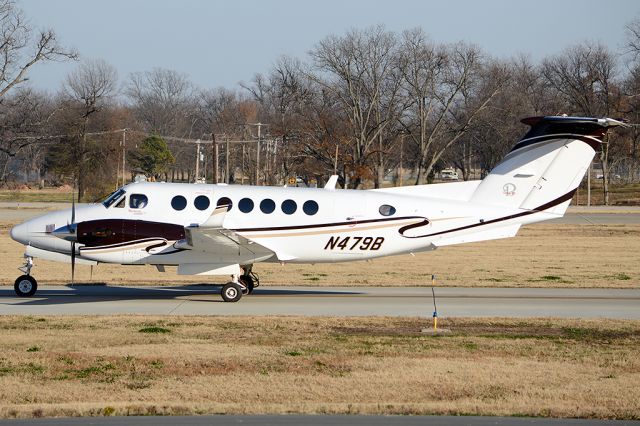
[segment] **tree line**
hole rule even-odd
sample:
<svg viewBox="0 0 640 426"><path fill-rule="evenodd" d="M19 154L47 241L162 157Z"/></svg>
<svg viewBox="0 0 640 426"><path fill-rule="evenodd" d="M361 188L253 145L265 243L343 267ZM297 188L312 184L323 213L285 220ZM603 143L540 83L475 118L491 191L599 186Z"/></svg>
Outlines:
<svg viewBox="0 0 640 426"><path fill-rule="evenodd" d="M35 64L55 60L78 60L78 53L60 46L53 30L34 32L13 0L0 0L0 182L7 187L22 182L77 185L80 199L98 198L139 172L167 181L194 181L205 176L210 181L281 185L293 176L321 184L336 171L342 186L350 188L377 187L387 184L420 184L430 182L442 168L456 167L465 179L482 177L503 157L527 128L518 120L527 116L560 114L620 118L640 124L640 18L627 24L627 45L619 52L598 43L582 42L535 62L524 55L508 59L496 58L470 42L445 43L432 41L420 27L397 33L378 26L328 36L313 46L305 58L279 57L267 71L234 88L197 88L186 75L168 69L154 68L120 78L115 68L103 60L81 60L56 92L41 92L26 84L29 69ZM609 181L639 182L640 128L633 126L610 134L597 158L607 203Z"/></svg>

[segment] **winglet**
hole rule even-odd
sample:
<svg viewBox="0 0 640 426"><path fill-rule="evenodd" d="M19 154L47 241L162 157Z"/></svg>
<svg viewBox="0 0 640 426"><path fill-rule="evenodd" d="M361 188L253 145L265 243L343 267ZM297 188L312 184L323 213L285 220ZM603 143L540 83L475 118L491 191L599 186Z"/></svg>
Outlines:
<svg viewBox="0 0 640 426"><path fill-rule="evenodd" d="M335 190L338 180L339 176L337 175L332 175L327 182L324 187L324 189L331 190Z"/></svg>
<svg viewBox="0 0 640 426"><path fill-rule="evenodd" d="M229 205L220 205L214 209L212 213L208 219L200 225L200 227L211 228L218 228L222 227L224 220L229 209Z"/></svg>

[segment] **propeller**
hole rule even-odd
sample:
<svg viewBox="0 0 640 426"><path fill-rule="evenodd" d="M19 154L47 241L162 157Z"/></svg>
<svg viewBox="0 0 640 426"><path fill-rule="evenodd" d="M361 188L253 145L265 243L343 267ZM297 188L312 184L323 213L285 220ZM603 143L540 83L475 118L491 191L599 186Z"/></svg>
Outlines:
<svg viewBox="0 0 640 426"><path fill-rule="evenodd" d="M75 267L77 252L76 254L77 236L76 211L75 193L76 187L76 181L74 178L74 182L72 194L71 222L67 221L67 225L51 231L51 234L55 236L71 243L71 284L74 285L75 275Z"/></svg>

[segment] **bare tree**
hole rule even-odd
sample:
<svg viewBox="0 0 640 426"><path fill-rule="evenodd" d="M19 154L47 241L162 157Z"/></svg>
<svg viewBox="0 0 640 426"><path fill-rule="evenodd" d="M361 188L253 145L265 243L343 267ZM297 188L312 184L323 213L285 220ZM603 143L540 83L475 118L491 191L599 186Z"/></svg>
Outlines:
<svg viewBox="0 0 640 426"><path fill-rule="evenodd" d="M33 30L24 16L13 0L0 0L0 99L14 87L26 81L28 71L35 63L57 60L77 59L76 51L62 48L59 44L53 29L41 30L37 35L33 36Z"/></svg>
<svg viewBox="0 0 640 426"><path fill-rule="evenodd" d="M484 66L482 55L477 47L461 43L448 46L438 45L428 42L422 30L418 29L403 33L403 40L400 67L403 77L403 83L410 108L399 121L409 134L409 139L416 147L416 184L422 183L432 172L436 165L451 146L461 141L480 112L486 108L505 83L507 76L497 65L492 68ZM483 73L488 73L489 77L483 78Z"/></svg>
<svg viewBox="0 0 640 426"><path fill-rule="evenodd" d="M175 71L159 68L155 68L150 71L132 74L126 89L126 93L132 102L136 114L147 131L167 135L183 137L190 137L196 122L196 105L194 89L188 77Z"/></svg>
<svg viewBox="0 0 640 426"><path fill-rule="evenodd" d="M69 170L78 186L78 199L83 200L86 189L90 182L95 182L95 176L103 168L108 175L116 167L109 167L108 163L103 161L105 153L97 142L87 140L87 133L93 116L106 108L110 103L116 94L117 84L117 72L114 67L102 60L90 60L84 62L68 75L63 86L62 98L65 105L64 117L67 124L64 130L67 135L63 140L57 152L62 161L58 165L61 170Z"/></svg>
<svg viewBox="0 0 640 426"><path fill-rule="evenodd" d="M352 30L342 37L330 36L318 43L310 53L316 72L308 75L325 90L333 95L343 111L350 125L350 147L351 163L346 178L350 187L355 188L359 187L363 179L372 177L378 185L380 173L371 174L372 155L385 149L380 146L384 132L396 122L397 109L392 107L400 94L395 72L397 43L396 35L379 26L362 31Z"/></svg>
<svg viewBox="0 0 640 426"><path fill-rule="evenodd" d="M628 24L625 27L627 35L627 47L629 52L632 56L633 60L637 61L640 57L640 18L636 18Z"/></svg>
<svg viewBox="0 0 640 426"><path fill-rule="evenodd" d="M609 116L615 111L618 98L615 88L616 64L615 56L603 45L597 44L582 43L567 49L559 55L544 59L542 66L542 74L549 85L562 97L569 112L589 116ZM609 205L609 172L608 168L609 154L609 143L605 143L602 147L599 157L602 164L604 204ZM609 137L609 142L614 140Z"/></svg>
<svg viewBox="0 0 640 426"><path fill-rule="evenodd" d="M265 162L265 169L266 181L274 184L283 181L285 177L294 173L298 175L315 177L317 170L313 167L306 170L297 170L296 164L301 164L300 159L304 144L302 133L305 109L311 105L314 92L313 83L304 71L304 65L298 60L287 57L280 57L267 75L256 74L250 84L240 84L247 90L260 105L260 120L269 123L269 132Z"/></svg>
<svg viewBox="0 0 640 426"><path fill-rule="evenodd" d="M43 138L50 130L52 116L56 109L52 101L43 93L27 88L19 88L5 97L0 104L0 181L6 182L15 166L14 160L19 159L26 149L31 153L41 152L41 147L51 142L50 139ZM21 158L22 162L33 163L26 158ZM34 165L31 169L35 169Z"/></svg>

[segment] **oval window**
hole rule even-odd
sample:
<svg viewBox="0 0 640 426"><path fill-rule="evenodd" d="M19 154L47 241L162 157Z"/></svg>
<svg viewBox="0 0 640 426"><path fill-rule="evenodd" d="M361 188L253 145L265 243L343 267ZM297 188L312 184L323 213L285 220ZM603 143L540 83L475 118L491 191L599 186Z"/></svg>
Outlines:
<svg viewBox="0 0 640 426"><path fill-rule="evenodd" d="M187 201L185 197L180 195L174 196L171 202L171 205L175 211L176 210L180 211L184 209L185 209L186 205L187 205Z"/></svg>
<svg viewBox="0 0 640 426"><path fill-rule="evenodd" d="M305 214L310 215L314 215L318 212L319 208L318 203L312 200L307 200L303 205L303 210Z"/></svg>
<svg viewBox="0 0 640 426"><path fill-rule="evenodd" d="M238 204L238 208L244 213L248 213L252 211L254 207L254 203L251 199L247 198L244 198L240 200Z"/></svg>
<svg viewBox="0 0 640 426"><path fill-rule="evenodd" d="M379 209L379 213L383 216L390 216L396 213L396 209L393 206L384 204L385 205L381 205Z"/></svg>
<svg viewBox="0 0 640 426"><path fill-rule="evenodd" d="M220 197L222 198L218 199L216 206L216 208L220 207L227 206L227 211L230 211L233 205L232 201L229 198L225 197Z"/></svg>
<svg viewBox="0 0 640 426"><path fill-rule="evenodd" d="M281 205L281 209L285 214L289 215L293 214L297 210L297 206L296 202L290 199L286 199L288 200L283 201Z"/></svg>
<svg viewBox="0 0 640 426"><path fill-rule="evenodd" d="M200 195L195 198L194 203L195 207L199 210L206 210L210 205L210 201L208 197L203 195Z"/></svg>
<svg viewBox="0 0 640 426"><path fill-rule="evenodd" d="M272 213L275 209L276 206L274 201L270 199L265 199L261 201L260 205L260 209L263 213L268 214Z"/></svg>
<svg viewBox="0 0 640 426"><path fill-rule="evenodd" d="M141 209L145 207L148 203L148 199L146 195L142 194L131 194L129 198L129 207L135 209Z"/></svg>

